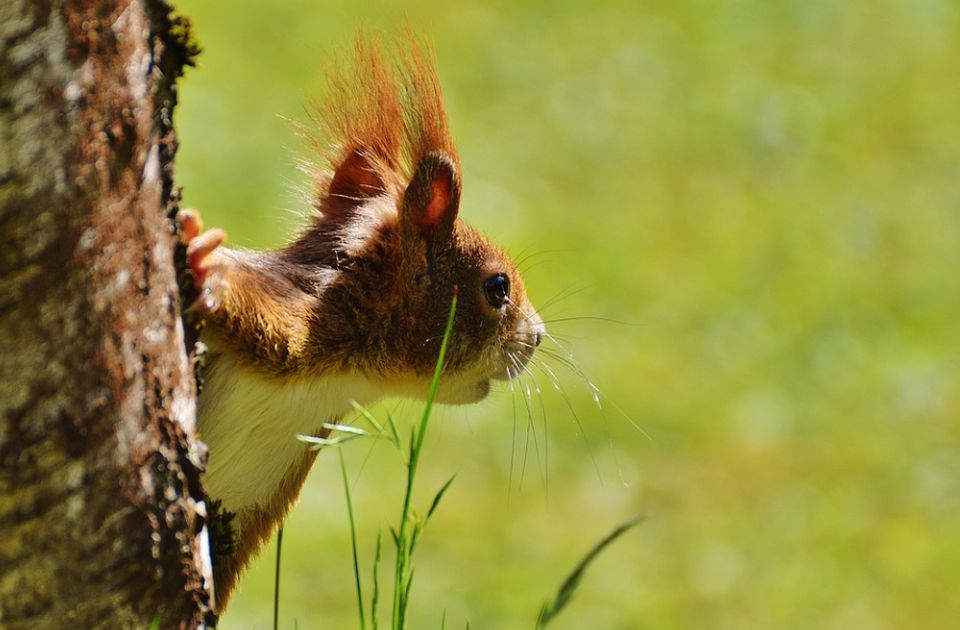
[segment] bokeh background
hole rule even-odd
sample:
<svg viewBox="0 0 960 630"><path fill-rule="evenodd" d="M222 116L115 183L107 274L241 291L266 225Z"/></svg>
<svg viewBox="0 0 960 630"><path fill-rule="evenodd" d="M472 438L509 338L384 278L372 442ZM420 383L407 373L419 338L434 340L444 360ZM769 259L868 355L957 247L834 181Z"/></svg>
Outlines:
<svg viewBox="0 0 960 630"><path fill-rule="evenodd" d="M453 627L530 628L543 601L592 542L628 516L643 512L649 518L596 563L557 628L949 628L960 618L960 6L950 0L563 2L365 2L178 0L178 8L192 19L205 53L183 82L177 176L186 200L243 247L277 247L297 228L301 211L295 157L303 151L291 128L321 84L324 59L349 45L358 26L395 34L408 22L434 45L465 173L462 216L518 256L534 254L525 276L535 303L552 301L544 316L601 393L601 409L580 377L554 361L563 393L539 370L542 403L534 393L535 444L522 398L505 388L476 407L443 409L433 420L421 466L417 503L423 510L443 480L458 474L417 551L411 628ZM348 527L337 456L324 452L285 531L281 615L283 628L356 628ZM353 486L367 596L373 541L399 518L403 467L391 445L360 440L344 449ZM223 622L224 629L270 627L274 550L268 549L252 567ZM391 401L383 405L408 428L422 406ZM389 602L390 553L386 554L382 601Z"/></svg>

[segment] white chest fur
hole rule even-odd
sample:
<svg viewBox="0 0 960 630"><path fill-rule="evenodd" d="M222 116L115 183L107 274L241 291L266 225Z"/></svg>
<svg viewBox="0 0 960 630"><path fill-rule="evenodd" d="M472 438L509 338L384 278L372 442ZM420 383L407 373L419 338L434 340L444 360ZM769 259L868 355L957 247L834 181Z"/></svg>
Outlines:
<svg viewBox="0 0 960 630"><path fill-rule="evenodd" d="M218 355L206 374L204 390L200 398L198 421L200 438L209 445L208 467L204 477L205 488L213 498L221 500L225 508L234 512L255 505L264 505L275 493L283 477L307 446L297 439L297 434L318 432L323 424L334 420L352 410L351 401L369 402L377 396L373 385L363 377L351 376L281 379L263 375L239 364L231 353Z"/></svg>

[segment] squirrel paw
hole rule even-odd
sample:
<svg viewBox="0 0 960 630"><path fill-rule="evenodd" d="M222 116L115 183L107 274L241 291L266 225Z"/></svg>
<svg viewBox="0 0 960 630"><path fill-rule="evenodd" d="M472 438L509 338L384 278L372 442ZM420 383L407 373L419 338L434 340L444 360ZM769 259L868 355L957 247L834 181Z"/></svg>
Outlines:
<svg viewBox="0 0 960 630"><path fill-rule="evenodd" d="M181 226L181 240L186 245L188 265L195 279L196 296L190 307L210 310L216 307L219 282L216 274L210 273L215 267L211 254L226 240L226 233L217 227L204 232L202 220L198 212L193 209L185 209L178 212L176 218Z"/></svg>

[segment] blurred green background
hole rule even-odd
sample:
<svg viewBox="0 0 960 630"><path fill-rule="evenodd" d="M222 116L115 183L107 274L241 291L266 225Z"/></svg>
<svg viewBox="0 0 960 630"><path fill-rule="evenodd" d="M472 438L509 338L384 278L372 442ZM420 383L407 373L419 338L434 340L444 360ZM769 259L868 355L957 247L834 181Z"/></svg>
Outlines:
<svg viewBox="0 0 960 630"><path fill-rule="evenodd" d="M525 276L535 304L567 296L546 310L545 318L598 317L627 323L577 318L550 324L603 394L598 410L581 378L552 362L584 432L546 374L538 372L549 435L546 457L540 403L534 395L537 435L521 475L527 411L507 387L477 407L444 409L434 418L421 465L420 508L453 472L458 475L417 552L411 628L438 628L445 610L447 627L531 628L541 604L590 544L632 513L650 517L596 563L558 628L948 628L960 619L960 28L960 6L949 0L880 0L876 2L671 0L656 2L354 2L179 0L178 8L193 20L205 52L184 81L177 121L181 142L176 171L186 199L241 246L277 247L295 231L302 208L294 159L302 150L287 119L305 120L303 104L319 91L324 59L349 44L358 25L397 34L407 21L435 46L466 180L461 215L516 255L537 254ZM324 452L286 529L280 623L287 628L356 628L347 518L336 453ZM398 522L403 466L390 444L359 441L347 446L367 589L375 534ZM268 548L249 572L221 627L270 627L274 553ZM390 401L385 406L409 427L422 405Z"/></svg>

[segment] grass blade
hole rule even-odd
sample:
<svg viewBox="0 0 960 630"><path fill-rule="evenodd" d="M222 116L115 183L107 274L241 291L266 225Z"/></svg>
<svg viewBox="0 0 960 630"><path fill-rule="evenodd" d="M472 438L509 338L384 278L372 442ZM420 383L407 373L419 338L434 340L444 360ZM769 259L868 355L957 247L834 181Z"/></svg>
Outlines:
<svg viewBox="0 0 960 630"><path fill-rule="evenodd" d="M364 436L366 434L358 434L350 431L346 437L325 437L303 434L299 434L296 436L299 441L309 444L311 449L318 450L324 447L338 446Z"/></svg>
<svg viewBox="0 0 960 630"><path fill-rule="evenodd" d="M281 524L277 531L276 559L275 566L274 601L273 604L273 630L278 630L279 610L280 575L282 543L283 528Z"/></svg>
<svg viewBox="0 0 960 630"><path fill-rule="evenodd" d="M321 427L328 430L331 432L340 432L355 435L368 435L368 432L361 428L346 424L323 423Z"/></svg>
<svg viewBox="0 0 960 630"><path fill-rule="evenodd" d="M415 569L411 567L405 586L403 594L400 622L400 630L406 627L405 613L409 602L410 593L412 588L413 580Z"/></svg>
<svg viewBox="0 0 960 630"><path fill-rule="evenodd" d="M359 566L355 524L352 506L352 501L344 458L342 450L338 450L339 458L346 499L350 529L356 592L360 625L361 630L365 630L366 626Z"/></svg>
<svg viewBox="0 0 960 630"><path fill-rule="evenodd" d="M387 413L387 418L388 428L390 429L392 440L396 447L400 450L400 438L398 430L391 414Z"/></svg>
<svg viewBox="0 0 960 630"><path fill-rule="evenodd" d="M452 331L457 302L457 294L455 290L451 304L439 352L420 425L416 435L416 443L411 454L409 485L411 485L415 474L431 413L438 389L441 375L445 361L446 353Z"/></svg>
<svg viewBox="0 0 960 630"><path fill-rule="evenodd" d="M421 452L434 401L436 397L450 339L457 305L457 293L455 288L440 346L422 417L419 424L412 433L409 460L407 464L407 480L399 528L399 532L395 536L397 550L395 568L392 615L392 622L394 630L403 630L405 623L405 615L413 574L410 566L413 537L408 531L408 524L410 520L410 506L414 481Z"/></svg>
<svg viewBox="0 0 960 630"><path fill-rule="evenodd" d="M587 568L605 548L629 530L643 521L645 517L641 515L632 518L620 525L595 545L581 560L562 584L553 600L546 603L541 610L537 623L537 628L542 628L551 620L564 609L574 595Z"/></svg>
<svg viewBox="0 0 960 630"><path fill-rule="evenodd" d="M456 477L455 473L440 489L435 496L424 520L424 525L428 521L434 512L445 493Z"/></svg>
<svg viewBox="0 0 960 630"><path fill-rule="evenodd" d="M383 434L385 430L382 425L369 410L354 400L351 400L350 403L353 407L378 433Z"/></svg>
<svg viewBox="0 0 960 630"><path fill-rule="evenodd" d="M382 536L380 531L378 531L373 566L373 580L371 606L371 626L372 630L377 630L378 626L379 586L379 569L381 557L382 545Z"/></svg>

